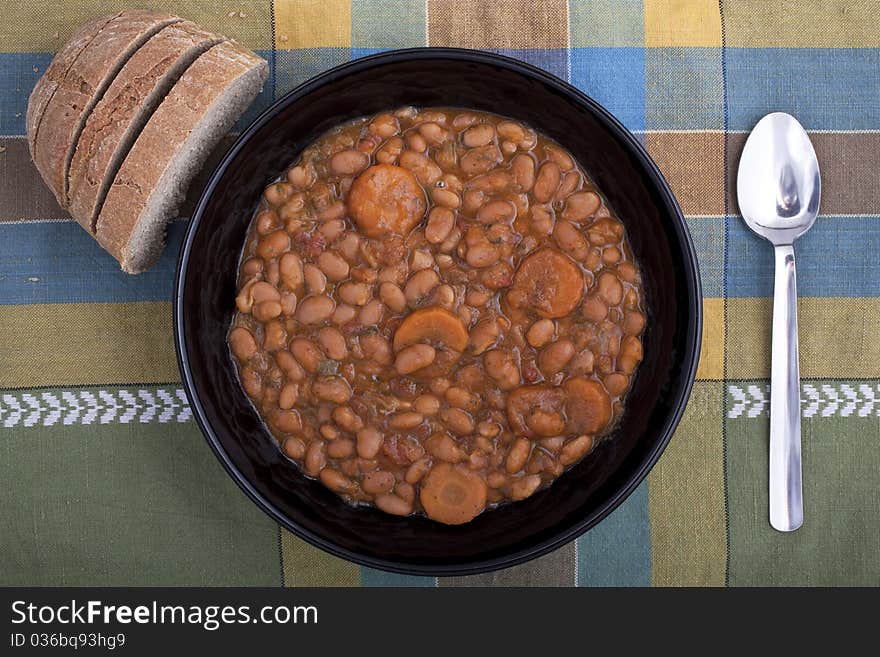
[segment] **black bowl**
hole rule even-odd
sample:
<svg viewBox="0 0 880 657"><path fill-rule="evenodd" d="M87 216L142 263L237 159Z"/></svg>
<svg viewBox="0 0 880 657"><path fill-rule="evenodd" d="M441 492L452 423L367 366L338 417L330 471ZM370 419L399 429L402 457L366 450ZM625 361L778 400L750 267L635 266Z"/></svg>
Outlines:
<svg viewBox="0 0 880 657"><path fill-rule="evenodd" d="M189 224L179 260L174 311L175 342L183 380L196 419L220 461L243 490L276 521L309 542L336 555L365 565L403 573L434 575L473 574L525 562L570 541L602 520L637 487L664 450L685 408L695 375L701 335L701 293L695 252L681 212L665 180L638 141L605 109L571 86L545 72L512 59L480 52L449 49L412 49L376 55L348 63L313 78L275 102L237 140L210 178ZM279 452L241 388L225 340L233 312L237 265L251 216L265 185L283 172L307 144L329 129L349 119L404 105L468 107L520 119L567 147L595 181L625 225L644 278L648 320L644 340L644 356L613 437L543 491L526 500L482 514L468 524L450 527L419 517L398 518L370 508L349 506L319 483L307 478Z"/></svg>

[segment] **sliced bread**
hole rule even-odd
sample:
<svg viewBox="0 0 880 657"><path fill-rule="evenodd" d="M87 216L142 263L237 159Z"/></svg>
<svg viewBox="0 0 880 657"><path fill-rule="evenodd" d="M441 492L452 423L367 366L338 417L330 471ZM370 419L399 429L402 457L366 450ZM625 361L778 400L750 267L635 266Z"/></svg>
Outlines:
<svg viewBox="0 0 880 657"><path fill-rule="evenodd" d="M33 158L33 144L37 138L41 117L46 106L52 99L56 91L81 53L91 42L104 26L120 14L101 16L89 22L81 27L73 34L68 42L58 51L47 69L38 81L30 95L26 115L26 123L29 149Z"/></svg>
<svg viewBox="0 0 880 657"><path fill-rule="evenodd" d="M62 206L67 208L67 173L79 135L90 113L126 62L150 38L167 25L183 20L176 16L144 11L127 11L110 20L90 41L82 50L46 104L42 113L37 119L36 139L31 146L36 166Z"/></svg>
<svg viewBox="0 0 880 657"><path fill-rule="evenodd" d="M100 244L118 259L126 273L139 273L153 264L162 250L166 226L182 199L191 180L213 148L257 95L268 75L267 62L233 42L224 42L205 52L184 73L150 118L122 164L107 194L98 218L96 236Z"/></svg>
<svg viewBox="0 0 880 657"><path fill-rule="evenodd" d="M68 175L68 193L69 211L89 232L94 233L97 216L107 191L126 155L149 118L184 71L204 52L226 39L187 20L166 27L154 35L135 52L122 68L87 118L75 147Z"/></svg>

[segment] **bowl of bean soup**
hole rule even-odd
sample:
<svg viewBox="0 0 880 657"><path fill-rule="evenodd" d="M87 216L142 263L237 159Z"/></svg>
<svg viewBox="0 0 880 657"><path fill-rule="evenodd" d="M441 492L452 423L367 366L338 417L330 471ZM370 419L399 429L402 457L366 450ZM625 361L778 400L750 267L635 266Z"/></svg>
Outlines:
<svg viewBox="0 0 880 657"><path fill-rule="evenodd" d="M214 172L195 210L182 248L177 277L174 327L180 367L196 420L223 465L246 493L276 521L316 546L361 564L412 574L469 574L509 566L544 554L593 527L629 495L659 458L681 417L695 376L702 322L699 277L694 249L675 197L642 146L607 110L554 76L512 59L474 51L427 48L384 53L351 62L311 79L275 102L238 139Z"/></svg>

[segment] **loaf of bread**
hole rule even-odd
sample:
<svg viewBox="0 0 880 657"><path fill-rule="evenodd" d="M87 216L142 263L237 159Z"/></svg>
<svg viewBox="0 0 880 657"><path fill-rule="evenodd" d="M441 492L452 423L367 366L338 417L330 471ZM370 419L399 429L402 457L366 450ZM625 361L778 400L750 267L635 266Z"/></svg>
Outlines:
<svg viewBox="0 0 880 657"><path fill-rule="evenodd" d="M167 221L174 215L190 183L213 148L255 98L268 74L268 63L236 43L176 16L143 11L129 11L97 19L81 27L59 52L32 92L26 117L30 152L41 174L61 205L131 273L138 273L151 266L162 251Z"/></svg>

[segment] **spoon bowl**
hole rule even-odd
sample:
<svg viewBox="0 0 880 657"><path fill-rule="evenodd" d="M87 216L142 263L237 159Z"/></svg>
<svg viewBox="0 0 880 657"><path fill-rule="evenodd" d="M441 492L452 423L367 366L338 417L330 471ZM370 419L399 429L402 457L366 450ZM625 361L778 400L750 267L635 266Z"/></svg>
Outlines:
<svg viewBox="0 0 880 657"><path fill-rule="evenodd" d="M790 244L812 227L818 214L821 192L819 165L809 137L799 122L789 114L777 112L766 115L758 122L747 140L740 161L737 182L737 193L741 213L752 231L775 244Z"/></svg>

